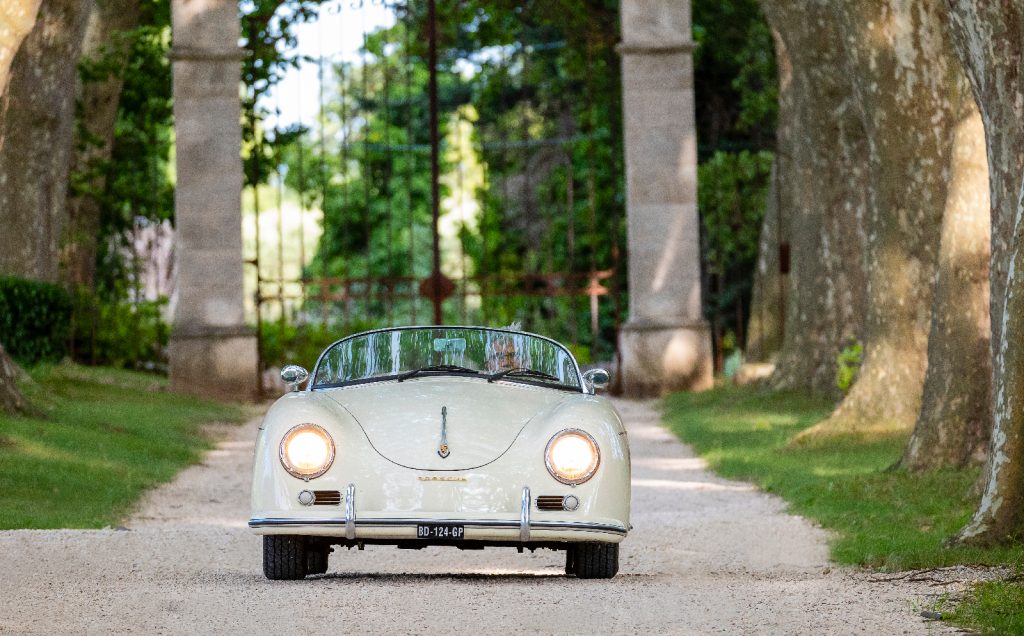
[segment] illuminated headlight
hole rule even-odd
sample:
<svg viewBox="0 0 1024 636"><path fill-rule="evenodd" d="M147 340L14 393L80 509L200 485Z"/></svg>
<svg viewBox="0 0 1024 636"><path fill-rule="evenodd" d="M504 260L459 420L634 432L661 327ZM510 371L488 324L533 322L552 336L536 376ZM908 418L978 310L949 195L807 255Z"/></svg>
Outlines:
<svg viewBox="0 0 1024 636"><path fill-rule="evenodd" d="M593 437L584 431L577 429L566 429L553 436L548 443L545 450L545 463L550 474L558 481L567 484L574 485L584 483L594 475L600 463L600 452L597 444Z"/></svg>
<svg viewBox="0 0 1024 636"><path fill-rule="evenodd" d="M321 476L331 467L335 454L335 448L333 440L326 430L316 424L301 424L290 429L282 439L280 447L280 459L283 466L291 475L301 479L308 480Z"/></svg>

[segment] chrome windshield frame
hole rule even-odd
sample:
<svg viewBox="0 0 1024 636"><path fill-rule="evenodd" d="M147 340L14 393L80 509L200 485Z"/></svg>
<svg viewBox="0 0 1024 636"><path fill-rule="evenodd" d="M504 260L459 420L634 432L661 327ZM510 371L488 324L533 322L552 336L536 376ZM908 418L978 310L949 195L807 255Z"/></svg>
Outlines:
<svg viewBox="0 0 1024 636"><path fill-rule="evenodd" d="M522 336L530 336L549 343L565 352L572 362L579 384L579 392L589 394L588 390L578 363L575 357L569 349L556 340L539 334L518 330L477 326L457 325L420 325L416 326L389 327L370 330L357 333L338 339L325 348L318 357L316 362L309 376L309 380L306 384L305 392L312 392L315 387L314 383L324 356L336 346L346 341L373 334L398 331L407 331L437 329L460 329L476 331L487 331ZM366 383L377 381L386 381L393 378L389 376L381 376L377 378L368 378L352 381L351 384Z"/></svg>

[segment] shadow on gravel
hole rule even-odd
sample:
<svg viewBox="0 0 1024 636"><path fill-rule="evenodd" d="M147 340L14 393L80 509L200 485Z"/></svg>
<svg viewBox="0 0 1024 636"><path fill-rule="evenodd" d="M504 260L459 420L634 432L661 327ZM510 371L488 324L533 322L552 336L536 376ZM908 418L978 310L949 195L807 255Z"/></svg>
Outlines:
<svg viewBox="0 0 1024 636"><path fill-rule="evenodd" d="M490 581L517 581L528 580L533 581L547 579L569 579L565 574L557 572L478 572L456 573L372 573L350 572L338 572L308 577L306 581L324 580L413 582L448 581L465 581L469 582Z"/></svg>

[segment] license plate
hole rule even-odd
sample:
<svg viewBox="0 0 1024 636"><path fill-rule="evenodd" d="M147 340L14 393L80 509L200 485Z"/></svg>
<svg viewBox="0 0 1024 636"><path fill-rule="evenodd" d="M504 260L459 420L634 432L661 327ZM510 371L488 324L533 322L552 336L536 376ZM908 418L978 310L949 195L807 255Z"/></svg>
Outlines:
<svg viewBox="0 0 1024 636"><path fill-rule="evenodd" d="M460 540L464 538L464 526L453 524L417 524L417 539L448 540Z"/></svg>

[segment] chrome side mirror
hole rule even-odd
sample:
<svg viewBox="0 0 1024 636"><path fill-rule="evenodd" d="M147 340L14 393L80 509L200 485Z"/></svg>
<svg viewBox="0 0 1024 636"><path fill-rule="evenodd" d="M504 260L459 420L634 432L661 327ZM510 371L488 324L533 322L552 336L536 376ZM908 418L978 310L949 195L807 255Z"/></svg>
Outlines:
<svg viewBox="0 0 1024 636"><path fill-rule="evenodd" d="M609 372L603 369L598 368L587 371L583 374L584 380L588 383L591 389L591 393L597 390L603 390L607 388L610 382L610 376Z"/></svg>
<svg viewBox="0 0 1024 636"><path fill-rule="evenodd" d="M309 374L305 368L297 365L286 365L281 372L281 378L288 387L290 391L297 391L299 386L305 381Z"/></svg>

